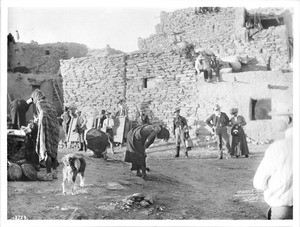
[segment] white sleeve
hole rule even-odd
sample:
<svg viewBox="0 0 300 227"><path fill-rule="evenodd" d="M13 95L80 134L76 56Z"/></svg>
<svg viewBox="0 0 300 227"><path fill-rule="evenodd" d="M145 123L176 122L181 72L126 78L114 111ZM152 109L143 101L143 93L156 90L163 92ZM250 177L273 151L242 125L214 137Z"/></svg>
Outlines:
<svg viewBox="0 0 300 227"><path fill-rule="evenodd" d="M276 165L275 160L273 160L274 154L276 147L275 148L273 143L267 150L266 149L265 155L258 167L253 180L253 185L256 189L264 191L265 190L268 188L268 181L269 179L272 175L274 167L272 166Z"/></svg>
<svg viewBox="0 0 300 227"><path fill-rule="evenodd" d="M198 74L199 72L200 74L200 64L198 60L196 60L195 63L195 68Z"/></svg>
<svg viewBox="0 0 300 227"><path fill-rule="evenodd" d="M106 118L103 122L103 129L106 129L107 124L107 120Z"/></svg>
<svg viewBox="0 0 300 227"><path fill-rule="evenodd" d="M114 119L111 119L110 124L111 128L115 127L114 126Z"/></svg>

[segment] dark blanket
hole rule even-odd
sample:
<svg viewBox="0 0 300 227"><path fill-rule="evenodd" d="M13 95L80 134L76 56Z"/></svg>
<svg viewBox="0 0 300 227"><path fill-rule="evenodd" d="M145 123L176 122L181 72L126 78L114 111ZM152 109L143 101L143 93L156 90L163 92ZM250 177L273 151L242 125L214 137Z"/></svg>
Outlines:
<svg viewBox="0 0 300 227"><path fill-rule="evenodd" d="M237 126L233 126L231 130L232 140L232 146L231 144L232 151L232 155L236 156L243 155L248 155L249 153L248 147L246 139L246 136L242 127ZM234 133L235 130L237 130L237 133ZM240 149L240 154L239 152Z"/></svg>
<svg viewBox="0 0 300 227"><path fill-rule="evenodd" d="M87 147L89 149L93 151L95 156L96 157L100 158L104 155L102 153L106 151L107 147L109 144L108 140L108 136L102 131L98 129L92 128L86 133Z"/></svg>
<svg viewBox="0 0 300 227"><path fill-rule="evenodd" d="M57 155L59 139L59 126L57 118L56 110L54 106L51 101L44 99L42 99L36 103L37 110L38 114L38 128L36 148L36 152L38 153L40 161L45 159L46 155L51 157L56 160L57 159Z"/></svg>
<svg viewBox="0 0 300 227"><path fill-rule="evenodd" d="M26 120L26 113L28 110L30 106L26 101L21 99L22 100L15 100L10 103L9 106L10 113L13 127L13 129L19 129L22 127L20 126L25 126L27 125Z"/></svg>
<svg viewBox="0 0 300 227"><path fill-rule="evenodd" d="M146 158L145 149L144 145L146 140L151 132L151 131L142 130L148 125L143 125L141 126L137 126L137 127L130 130L127 135L127 140L125 157L124 161L132 163L132 167L131 170L134 170L141 169L142 166L146 167ZM148 144L152 144L155 138L155 136L150 143Z"/></svg>

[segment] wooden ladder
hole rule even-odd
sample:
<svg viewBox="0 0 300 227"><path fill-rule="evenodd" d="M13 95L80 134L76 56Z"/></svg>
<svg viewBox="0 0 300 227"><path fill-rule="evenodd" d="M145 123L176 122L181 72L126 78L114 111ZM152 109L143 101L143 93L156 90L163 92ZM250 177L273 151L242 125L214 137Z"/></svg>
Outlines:
<svg viewBox="0 0 300 227"><path fill-rule="evenodd" d="M57 81L52 79L52 85L54 89L54 91L58 99L62 109L63 109L63 105L60 95L60 91L59 93L60 90L57 83L55 82Z"/></svg>

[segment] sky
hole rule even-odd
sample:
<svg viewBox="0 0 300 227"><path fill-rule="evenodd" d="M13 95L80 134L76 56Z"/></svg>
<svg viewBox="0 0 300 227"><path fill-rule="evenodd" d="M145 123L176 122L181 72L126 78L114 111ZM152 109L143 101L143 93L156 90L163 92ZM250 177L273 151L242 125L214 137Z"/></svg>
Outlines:
<svg viewBox="0 0 300 227"><path fill-rule="evenodd" d="M19 42L29 43L33 40L40 44L58 42L73 42L87 45L90 48L95 49L104 48L108 43L112 48L127 52L138 50L137 42L139 37L146 38L155 33L155 25L160 23L160 13L162 10L167 11L172 11L172 8L107 8L24 8L15 7L13 8L8 8L8 32L16 38L16 30L18 30L20 38Z"/></svg>
<svg viewBox="0 0 300 227"><path fill-rule="evenodd" d="M138 37L146 38L155 33L155 25L160 24L160 11L170 12L182 8L197 6L204 3L200 0L195 1L181 0L142 0L138 1L132 0L120 1L114 0L104 1L98 0L96 3L91 0L80 1L62 0L58 1L54 0L50 1L42 0L26 0L26 5L24 1L12 0L7 0L8 4L7 11L8 32L16 37L16 30L18 30L20 38L19 42L23 42L28 43L35 40L38 44L61 42L73 42L83 44L92 49L99 49L103 48L108 44L112 48L126 52L130 52L138 50ZM211 5L220 6L216 0L210 3Z"/></svg>

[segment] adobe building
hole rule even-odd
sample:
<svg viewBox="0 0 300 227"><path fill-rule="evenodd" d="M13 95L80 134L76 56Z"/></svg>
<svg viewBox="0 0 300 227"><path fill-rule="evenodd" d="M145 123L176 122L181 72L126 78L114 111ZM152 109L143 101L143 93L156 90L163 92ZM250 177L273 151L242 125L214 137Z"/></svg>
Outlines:
<svg viewBox="0 0 300 227"><path fill-rule="evenodd" d="M245 129L248 137L258 142L275 139L276 135L272 134L271 118L268 114L276 101L277 95L291 89L293 84L293 74L290 68L292 61L292 13L286 9L276 9L270 8L247 11L243 8L219 8L218 12L202 14L195 14L194 8L187 8L168 13L161 11L161 22L156 27L156 33L147 38L138 40L139 51L127 54L126 53L97 56L92 56L67 60L61 60L61 73L63 80L64 101L66 106L75 104L87 114L91 126L94 111L104 109L116 111L118 99L125 99L129 110L129 118L135 121L137 109L141 108L146 110L152 122L163 122L172 130L173 111L177 107L181 107L181 114L187 118L191 131L192 138L205 136L209 133L205 127L205 121L212 113L213 107L217 102L230 117L229 109L233 107L239 108L239 114L243 115L248 123ZM248 60L239 72L223 74L221 83L205 83L202 78L195 74L194 59L187 59L181 56L178 52L177 44L183 41L191 43L197 48L209 50L221 58L234 55L246 56ZM245 21L249 18L261 22L262 29L253 32L251 42L246 42L245 37Z"/></svg>
<svg viewBox="0 0 300 227"><path fill-rule="evenodd" d="M181 114L187 118L192 138L202 138L209 133L205 127L205 120L211 115L214 104L218 103L230 117L229 110L233 107L239 108L239 114L243 115L248 123L245 128L248 137L259 142L273 139L277 136L272 133L271 118L268 114L276 102L277 95L292 89L293 81L292 65L293 55L292 47L293 41L292 21L293 13L288 9L267 8L248 11L243 8L229 8L220 8L215 12L200 14L195 14L194 8L181 9L173 12L161 12L161 21L156 27L156 33L145 39L138 38L139 50L131 53L124 53L108 46L101 50L88 51L86 46L78 44L60 43L39 45L35 43L26 44L22 43L9 44L8 53L8 99L19 98L28 98L35 88L41 88L54 103L60 114L63 106L69 106L74 104L88 116L88 126L91 127L94 112L108 109L114 112L117 108L117 102L121 99L125 99L129 110L129 117L132 121L136 120L137 109L145 109L150 118L150 122L164 122L171 131L172 127L173 112L176 107L181 107ZM222 74L222 83L206 83L201 76L195 74L194 62L196 57L186 58L182 56L177 46L183 41L193 45L195 50L204 50L212 52L222 59L233 56L241 56L248 61L237 72ZM251 30L251 39L249 43L245 38L245 22L247 18L260 23L261 28Z"/></svg>
<svg viewBox="0 0 300 227"><path fill-rule="evenodd" d="M45 94L47 98L53 102L58 113L61 114L63 110L63 101L62 78L60 72L60 59L68 59L86 56L88 50L86 46L84 45L73 43L60 43L44 44L40 45L36 42L26 43L15 42L13 37L11 35L8 44L7 86L8 92L7 97L8 103L15 99L23 99L27 100L31 95L33 91L37 88L41 89ZM27 119L32 119L33 117L32 108L31 107L27 113Z"/></svg>

